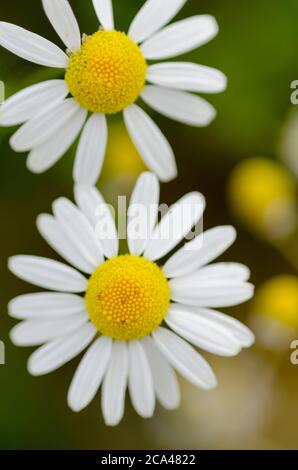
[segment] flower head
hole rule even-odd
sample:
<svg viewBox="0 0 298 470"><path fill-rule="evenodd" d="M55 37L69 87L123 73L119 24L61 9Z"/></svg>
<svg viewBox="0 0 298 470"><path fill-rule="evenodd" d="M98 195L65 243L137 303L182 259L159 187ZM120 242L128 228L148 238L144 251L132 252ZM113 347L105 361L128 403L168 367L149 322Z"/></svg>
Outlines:
<svg viewBox="0 0 298 470"><path fill-rule="evenodd" d="M216 384L215 375L206 361L187 341L206 351L224 356L238 355L242 347L250 347L255 339L249 329L238 321L212 309L236 305L253 297L253 286L247 282L250 274L246 267L237 263L210 263L234 242L236 234L232 227L218 227L197 235L174 253L168 256L200 220L205 207L204 197L197 191L184 196L158 221L159 183L153 173L142 173L132 194L127 216L127 233L129 253L120 256L117 232L112 215L97 189L78 186L75 191L76 205L63 197L53 203L53 215L40 215L37 222L38 229L47 242L74 267L53 260L32 256L16 256L9 259L9 269L22 279L49 291L20 296L11 301L9 307L10 315L23 321L12 330L11 337L15 344L22 346L43 345L32 354L27 365L33 376L52 372L88 348L75 374L69 390L68 403L73 410L80 411L90 403L102 384L102 410L106 424L115 425L123 418L125 393L127 385L134 408L142 417L151 417L154 411L156 398L169 410L178 406L180 393L174 369L195 385L205 390L213 388ZM145 218L136 220L136 208L146 212L147 229L138 236L137 226L144 228ZM159 265L158 260L168 257L167 261Z"/></svg>
<svg viewBox="0 0 298 470"><path fill-rule="evenodd" d="M189 92L216 93L226 89L226 77L216 69L185 62L168 62L151 64L150 62L171 58L189 51L210 41L218 33L218 26L213 17L207 15L195 16L166 26L184 5L187 0L147 0L131 24L128 34L115 30L111 0L92 0L101 28L90 35L81 35L77 21L67 0L43 0L42 4L51 23L67 48L65 52L48 40L12 24L0 21L0 44L17 55L36 64L65 70L64 79L47 81L27 88L7 100L0 109L0 125L7 126L23 124L10 140L13 149L18 152L30 152L27 162L28 169L36 173L44 172L58 161L81 133L73 173L75 183L94 185L100 175L105 154L108 136L106 115L122 112L127 130L144 162L163 181L168 181L176 177L177 172L174 154L168 141L150 117L135 102L140 98L153 109L171 118L193 126L207 126L216 115L214 108L203 99Z"/></svg>

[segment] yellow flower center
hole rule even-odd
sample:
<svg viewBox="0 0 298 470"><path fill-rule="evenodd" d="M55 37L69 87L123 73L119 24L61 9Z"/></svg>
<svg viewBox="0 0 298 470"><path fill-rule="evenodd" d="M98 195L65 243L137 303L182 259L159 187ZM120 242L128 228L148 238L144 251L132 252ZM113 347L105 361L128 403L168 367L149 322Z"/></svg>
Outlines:
<svg viewBox="0 0 298 470"><path fill-rule="evenodd" d="M116 31L99 31L87 37L79 51L71 54L65 78L70 92L82 107L94 113L112 114L120 111L133 103L139 96L145 84L147 65L144 57L138 45L124 33Z"/></svg>
<svg viewBox="0 0 298 470"><path fill-rule="evenodd" d="M144 258L130 255L122 255L105 262L94 272L89 281L86 293L86 303L90 318L100 333L118 340L133 340L140 339L149 334L161 324L168 310L170 299L170 290L168 282L161 270L156 264Z"/></svg>

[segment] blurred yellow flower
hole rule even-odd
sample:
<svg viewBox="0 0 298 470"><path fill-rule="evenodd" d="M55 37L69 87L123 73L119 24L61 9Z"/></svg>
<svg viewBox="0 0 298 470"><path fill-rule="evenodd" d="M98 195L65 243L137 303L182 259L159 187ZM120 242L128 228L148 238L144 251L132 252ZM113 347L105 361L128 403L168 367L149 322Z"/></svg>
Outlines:
<svg viewBox="0 0 298 470"><path fill-rule="evenodd" d="M251 322L254 330L257 334L258 339L262 344L270 349L277 350L284 350L289 348L290 341L295 337L298 329L298 277L291 275L280 275L270 279L261 286L256 293L253 301Z"/></svg>
<svg viewBox="0 0 298 470"><path fill-rule="evenodd" d="M124 174L126 175L133 176L134 179L146 168L139 154L127 133L122 123L119 121L112 124L112 131L113 137L109 142L107 150L107 157L105 160L103 171L103 179L116 178Z"/></svg>
<svg viewBox="0 0 298 470"><path fill-rule="evenodd" d="M273 240L282 238L290 234L294 229L297 219L297 209L295 181L285 168L278 163L263 157L254 157L246 160L240 163L234 170L231 175L228 187L229 198L231 207L237 217L253 230L264 236Z"/></svg>
<svg viewBox="0 0 298 470"><path fill-rule="evenodd" d="M289 275L280 275L269 280L261 286L254 299L254 312L271 317L293 328L298 329L298 277Z"/></svg>
<svg viewBox="0 0 298 470"><path fill-rule="evenodd" d="M128 197L131 193L137 178L146 168L137 150L129 136L121 120L113 119L110 124L111 131L113 138L109 140L101 178L101 189L111 204L118 208L118 193ZM121 210L117 215L119 224L125 224L125 214ZM121 239L120 243L123 244Z"/></svg>

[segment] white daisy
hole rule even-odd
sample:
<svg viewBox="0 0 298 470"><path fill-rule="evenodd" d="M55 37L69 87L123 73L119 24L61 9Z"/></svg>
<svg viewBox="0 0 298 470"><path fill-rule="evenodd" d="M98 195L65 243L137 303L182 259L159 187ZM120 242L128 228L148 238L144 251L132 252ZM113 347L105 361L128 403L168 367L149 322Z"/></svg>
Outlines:
<svg viewBox="0 0 298 470"><path fill-rule="evenodd" d="M211 308L234 306L249 299L253 294L253 286L248 283L249 271L245 266L235 263L208 264L227 249L235 240L235 230L229 226L217 227L197 236L173 254L161 269L155 262L171 252L203 215L205 198L199 193L190 193L174 204L157 224L157 210L151 211L149 236L144 241L132 236L134 221L131 208L140 205L148 210L158 204L160 186L154 173L142 173L133 193L128 214L128 236L129 254L119 256L116 229L111 212L105 209L101 225L105 224L111 237L100 240L94 229L97 219L94 215L98 206L106 207L97 189L76 187L76 205L63 197L53 203L53 215L40 215L37 222L38 229L47 242L75 268L53 260L32 256L16 256L9 259L9 268L18 277L37 286L56 292L35 293L14 298L9 305L9 312L12 317L23 320L11 331L11 338L17 346L31 346L44 344L31 355L28 365L29 372L34 375L48 374L60 367L88 348L73 378L68 395L69 406L75 411L80 411L89 404L102 384L102 410L106 424L117 425L124 414L124 402L127 385L133 406L142 417L151 417L154 412L156 397L165 408L172 409L178 406L180 397L178 384L174 369L195 385L205 390L215 387L216 379L212 370L205 360L185 339L197 347L222 356L235 356L242 348L251 346L255 338L250 330L238 321ZM162 239L160 235L167 226L173 227L176 236ZM183 206L193 206L192 216L181 217ZM80 272L87 273L89 279Z"/></svg>
<svg viewBox="0 0 298 470"><path fill-rule="evenodd" d="M0 110L0 125L5 126L23 125L12 137L10 142L13 149L18 152L30 152L27 162L28 169L36 173L44 172L59 160L82 131L76 155L73 176L76 183L95 184L101 171L107 143L107 126L106 115L122 112L127 129L135 145L147 166L156 173L161 181L168 181L176 177L177 172L174 154L168 141L145 111L134 103L140 96L147 105L170 118L195 126L206 126L212 121L216 113L213 107L203 99L189 92L215 93L223 91L226 86L226 77L216 69L185 62L168 62L149 65L149 61L157 61L174 57L192 50L210 41L219 31L214 17L207 15L195 16L166 26L184 5L187 0L148 0L134 19L127 34L115 30L111 0L93 0L93 4L101 26L100 30L89 36L84 35L82 40L77 21L67 0L42 0L43 7L51 23L67 48L66 53L51 42L18 26L0 21L0 45L22 58L43 66L65 69L64 79L47 81L26 88L7 100Z"/></svg>

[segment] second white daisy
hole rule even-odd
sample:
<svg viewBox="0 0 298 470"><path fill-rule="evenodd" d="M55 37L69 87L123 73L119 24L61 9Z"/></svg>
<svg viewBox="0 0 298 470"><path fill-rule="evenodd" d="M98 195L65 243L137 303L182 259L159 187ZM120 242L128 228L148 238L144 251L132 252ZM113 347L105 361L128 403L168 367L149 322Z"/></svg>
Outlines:
<svg viewBox="0 0 298 470"><path fill-rule="evenodd" d="M23 58L40 65L65 69L64 80L51 80L29 87L8 99L0 109L0 126L12 126L24 123L11 139L11 147L18 152L30 152L27 163L29 169L36 173L44 172L58 161L72 144L83 128L77 151L73 175L76 182L94 185L100 174L106 149L108 133L106 115L122 112L127 129L135 145L147 166L163 181L168 181L176 177L177 172L174 154L168 141L146 112L134 103L139 97L152 108L169 117L193 126L207 126L216 115L214 108L203 99L188 92L216 93L225 90L226 78L220 71L211 68L184 62L168 62L149 65L148 61L157 61L174 57L189 51L210 41L218 33L218 26L214 18L208 15L195 16L164 27L185 4L187 0L147 0L131 24L128 35L115 30L111 0L92 0L102 29L89 36L84 36L82 41L78 23L67 0L43 0L42 4L50 21L67 48L67 53L49 41L18 26L0 21L0 45ZM152 85L145 85L147 80Z"/></svg>
<svg viewBox="0 0 298 470"><path fill-rule="evenodd" d="M249 329L238 321L212 309L236 305L249 299L253 294L253 286L248 283L249 271L245 266L235 263L208 264L227 249L235 240L235 230L231 227L217 227L195 237L172 255L161 269L156 261L169 254L201 218L206 203L200 193L190 193L174 204L157 224L159 192L158 179L151 173L143 173L139 179L133 193L128 214L128 236L129 254L119 256L117 233L113 218L97 189L76 189L77 206L63 197L53 204L54 215L40 215L37 224L40 232L49 244L76 269L53 260L32 256L14 256L9 261L9 269L21 279L53 292L36 293L17 297L10 302L9 311L10 315L23 321L12 330L11 337L14 343L20 346L31 346L43 344L29 359L28 368L32 375L48 374L60 367L88 348L76 372L69 390L68 403L73 410L80 411L90 403L102 383L102 411L107 425L116 425L123 418L125 393L128 387L133 406L142 417L151 417L155 407L156 397L165 408L172 409L178 406L180 398L179 388L174 369L196 386L205 390L212 389L216 384L215 375L206 361L186 340L201 349L224 356L237 355L242 348L251 346L255 338ZM150 213L148 237L135 237L135 207L143 207ZM108 237L100 237L101 227L105 227ZM170 226L172 237L161 236ZM100 207L101 222L95 232ZM194 210L182 210L190 207Z"/></svg>

